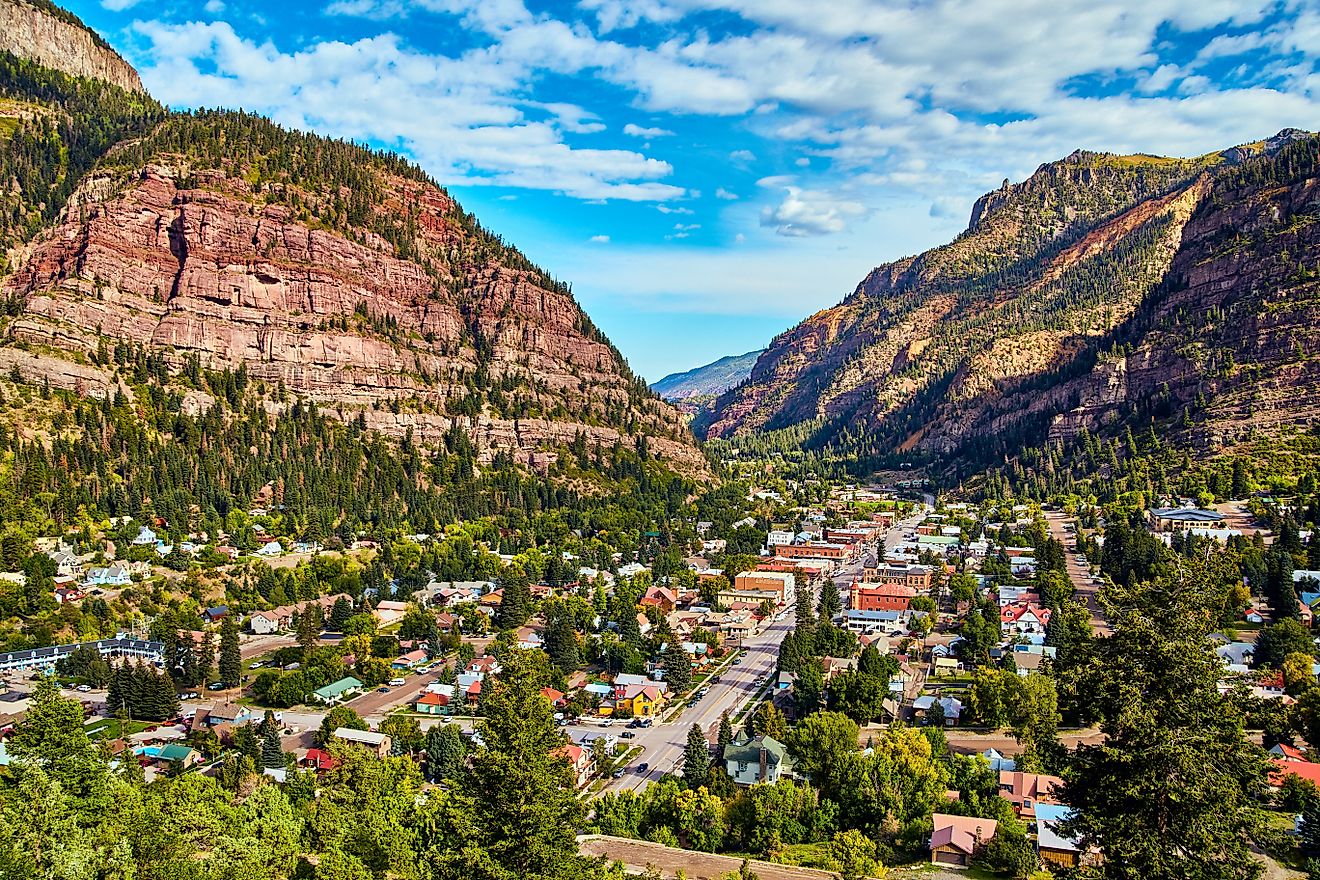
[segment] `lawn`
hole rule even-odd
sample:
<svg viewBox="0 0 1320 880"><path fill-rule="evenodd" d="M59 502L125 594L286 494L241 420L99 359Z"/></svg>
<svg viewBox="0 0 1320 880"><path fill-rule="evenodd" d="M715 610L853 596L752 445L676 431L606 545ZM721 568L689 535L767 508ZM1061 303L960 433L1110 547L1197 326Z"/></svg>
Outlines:
<svg viewBox="0 0 1320 880"><path fill-rule="evenodd" d="M85 729L89 737L94 740L112 739L120 736L120 724L118 720L111 719L107 720L99 720L85 724ZM158 726L158 722L142 721L125 721L123 725L123 737L141 732L152 726Z"/></svg>

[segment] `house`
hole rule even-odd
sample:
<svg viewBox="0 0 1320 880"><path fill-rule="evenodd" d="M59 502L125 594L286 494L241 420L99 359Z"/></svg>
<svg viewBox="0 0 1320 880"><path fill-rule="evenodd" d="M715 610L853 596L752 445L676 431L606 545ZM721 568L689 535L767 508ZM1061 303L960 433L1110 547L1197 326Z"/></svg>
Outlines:
<svg viewBox="0 0 1320 880"><path fill-rule="evenodd" d="M454 686L445 685L441 688L448 688L449 694L429 690L420 695L414 704L414 710L419 713L433 715L445 715L449 713L451 701L455 690Z"/></svg>
<svg viewBox="0 0 1320 880"><path fill-rule="evenodd" d="M1015 759L1007 757L993 748L989 748L981 753L981 757L985 758L989 765L989 769L997 773L1004 771L1012 771L1016 769L1016 763Z"/></svg>
<svg viewBox="0 0 1320 880"><path fill-rule="evenodd" d="M141 526L139 533L131 542L133 546L154 546L158 540L156 533L147 526Z"/></svg>
<svg viewBox="0 0 1320 880"><path fill-rule="evenodd" d="M517 644L519 648L524 650L539 649L543 649L544 645L544 639L539 628L534 626L525 626L516 631Z"/></svg>
<svg viewBox="0 0 1320 880"><path fill-rule="evenodd" d="M1054 804L1059 802L1053 793L1062 787L1063 780L1057 776L1002 770L999 773L999 795L1011 803L1020 817L1029 821L1036 816L1036 805L1040 803Z"/></svg>
<svg viewBox="0 0 1320 880"><path fill-rule="evenodd" d="M643 607L657 607L666 616L673 611L677 603L677 598L672 591L665 587L651 586L638 602Z"/></svg>
<svg viewBox="0 0 1320 880"><path fill-rule="evenodd" d="M849 609L845 615L847 629L860 634L893 633L903 629L902 612L896 611L870 611Z"/></svg>
<svg viewBox="0 0 1320 880"><path fill-rule="evenodd" d="M541 689L541 693L551 704L554 708L562 708L567 704L567 700L566 696L563 692L553 688L547 687Z"/></svg>
<svg viewBox="0 0 1320 880"><path fill-rule="evenodd" d="M774 738L763 735L749 739L743 734L732 743L725 747L723 759L727 772L736 784L746 786L761 783L776 783L781 778L792 775L792 761L785 746Z"/></svg>
<svg viewBox="0 0 1320 880"><path fill-rule="evenodd" d="M1017 674L1021 677L1025 677L1040 670L1046 655L1042 653L1019 651L1013 651L1010 655L1010 659Z"/></svg>
<svg viewBox="0 0 1320 880"><path fill-rule="evenodd" d="M934 827L929 843L932 863L965 867L969 865L973 854L977 848L994 837L997 830L997 821L978 817L958 816L937 813L932 815Z"/></svg>
<svg viewBox="0 0 1320 880"><path fill-rule="evenodd" d="M924 719L934 706L938 704L943 713L946 726L951 726L957 723L960 719L962 707L962 701L955 697L940 697L929 695L924 695L917 698L913 703L914 713L918 719Z"/></svg>
<svg viewBox="0 0 1320 880"><path fill-rule="evenodd" d="M410 603L390 600L381 600L371 612L381 626L388 626L401 620L406 615Z"/></svg>
<svg viewBox="0 0 1320 880"><path fill-rule="evenodd" d="M106 567L93 567L88 571L85 584L89 586L118 588L129 585L131 581L131 575L127 566L118 562Z"/></svg>
<svg viewBox="0 0 1320 880"><path fill-rule="evenodd" d="M65 586L54 589L54 598L58 604L70 604L81 600L85 598L85 594L77 588L72 586Z"/></svg>
<svg viewBox="0 0 1320 880"><path fill-rule="evenodd" d="M364 731L343 727L335 729L333 738L352 744L362 746L373 752L379 757L384 757L389 754L392 744L391 736L373 731Z"/></svg>
<svg viewBox="0 0 1320 880"><path fill-rule="evenodd" d="M136 755L155 761L179 765L184 768L191 767L202 759L198 751L186 745L177 743L171 743L163 746L148 746L140 747L134 750Z"/></svg>
<svg viewBox="0 0 1320 880"><path fill-rule="evenodd" d="M220 705L212 707L208 710L207 723L213 727L223 724L240 724L250 721L252 717L251 710L246 706L234 704L230 705ZM202 713L199 708L198 713Z"/></svg>
<svg viewBox="0 0 1320 880"><path fill-rule="evenodd" d="M1030 603L1015 603L1001 608L1001 632L1006 635L1013 634L1045 634L1052 612L1050 608Z"/></svg>
<svg viewBox="0 0 1320 880"><path fill-rule="evenodd" d="M363 683L354 677L349 676L318 689L313 692L314 698L321 703L328 704L339 702L347 696L350 697L363 688Z"/></svg>
<svg viewBox="0 0 1320 880"><path fill-rule="evenodd" d="M657 683L628 685L625 689L621 697L616 696L615 701L617 709L627 708L634 717L651 717L662 711L666 701L664 689Z"/></svg>
<svg viewBox="0 0 1320 880"><path fill-rule="evenodd" d="M1268 750L1268 753L1284 761L1307 762L1307 758L1302 751L1290 745L1284 743L1280 743L1275 745Z"/></svg>
<svg viewBox="0 0 1320 880"><path fill-rule="evenodd" d="M317 748L309 748L304 756L299 762L302 766L312 769L319 774L335 769L339 765L339 761L327 751Z"/></svg>
<svg viewBox="0 0 1320 880"><path fill-rule="evenodd" d="M1279 787L1288 776L1296 776L1300 779L1320 786L1320 764L1301 761L1296 761L1279 758L1272 758L1271 762L1273 769L1269 771L1269 785Z"/></svg>
<svg viewBox="0 0 1320 880"><path fill-rule="evenodd" d="M412 669L425 662L428 658L426 651L421 649L417 649L401 655L392 662L391 668L397 670L405 670Z"/></svg>
<svg viewBox="0 0 1320 880"><path fill-rule="evenodd" d="M74 579L80 574L80 567L76 556L67 551L59 551L49 554L56 567L55 579Z"/></svg>
<svg viewBox="0 0 1320 880"><path fill-rule="evenodd" d="M586 786L595 772L596 767L594 757L591 750L580 745L570 743L554 752L554 756L564 758L569 764L573 772L577 788L582 788Z"/></svg>
<svg viewBox="0 0 1320 880"><path fill-rule="evenodd" d="M1059 869L1072 869L1098 861L1098 852L1086 852L1076 840L1060 833L1060 827L1072 814L1072 808L1063 805L1042 803L1038 805L1036 812L1037 828L1037 844L1040 861L1051 871Z"/></svg>
<svg viewBox="0 0 1320 880"><path fill-rule="evenodd" d="M222 605L206 609L202 615L206 622L214 624L219 622L229 615L229 610L227 606Z"/></svg>
<svg viewBox="0 0 1320 880"><path fill-rule="evenodd" d="M267 543L255 551L255 555L263 557L272 557L281 555L284 551L280 542L276 540Z"/></svg>
<svg viewBox="0 0 1320 880"><path fill-rule="evenodd" d="M500 672L501 668L496 658L488 655L484 655L470 660L465 668L465 672L475 676L479 679L487 675L494 675Z"/></svg>

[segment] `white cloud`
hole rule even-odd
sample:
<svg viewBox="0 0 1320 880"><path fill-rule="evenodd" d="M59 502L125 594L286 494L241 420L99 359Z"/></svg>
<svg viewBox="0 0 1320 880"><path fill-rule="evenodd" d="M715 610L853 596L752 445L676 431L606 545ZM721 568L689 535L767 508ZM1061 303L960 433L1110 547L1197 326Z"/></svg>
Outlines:
<svg viewBox="0 0 1320 880"><path fill-rule="evenodd" d="M222 13L226 8L224 0L207 0L203 7L206 12L215 15Z"/></svg>
<svg viewBox="0 0 1320 880"><path fill-rule="evenodd" d="M660 137L673 136L674 132L666 129L655 127L644 127L631 123L627 123L622 130L625 135L641 138L656 138Z"/></svg>
<svg viewBox="0 0 1320 880"><path fill-rule="evenodd" d="M228 22L175 24L138 22L134 29L150 43L152 63L141 68L150 91L170 104L189 106L233 106L269 113L279 123L339 136L399 145L446 183L512 186L561 192L577 198L664 201L684 196L684 188L662 181L674 171L669 164L631 150L571 148L559 132L588 133L603 127L591 113L575 105L528 102L519 97L528 72L476 48L456 57L426 55L407 47L392 33L351 42L320 42L298 52L284 53L273 42L257 43L240 37ZM553 118L545 122L528 119L528 110L546 112Z"/></svg>
<svg viewBox="0 0 1320 880"><path fill-rule="evenodd" d="M611 238L608 234L598 234L590 237L589 241L592 243L602 244L610 242Z"/></svg>
<svg viewBox="0 0 1320 880"><path fill-rule="evenodd" d="M661 204L656 206L656 210L663 214L690 215L694 213L692 209L685 207Z"/></svg>
<svg viewBox="0 0 1320 880"><path fill-rule="evenodd" d="M715 193L717 199L728 201L735 201L739 199L738 195L722 187L718 187Z"/></svg>
<svg viewBox="0 0 1320 880"><path fill-rule="evenodd" d="M761 226L774 228L778 236L799 237L830 234L844 231L852 220L865 216L868 212L866 206L860 202L820 190L806 190L793 186L788 186L784 200L776 207L767 207L762 211Z"/></svg>
<svg viewBox="0 0 1320 880"><path fill-rule="evenodd" d="M729 159L735 162L744 163L755 162L756 156L752 151L745 149L733 150L729 155Z"/></svg>
<svg viewBox="0 0 1320 880"><path fill-rule="evenodd" d="M142 0L101 0L101 6L106 9L113 12L119 12L127 10L139 4Z"/></svg>

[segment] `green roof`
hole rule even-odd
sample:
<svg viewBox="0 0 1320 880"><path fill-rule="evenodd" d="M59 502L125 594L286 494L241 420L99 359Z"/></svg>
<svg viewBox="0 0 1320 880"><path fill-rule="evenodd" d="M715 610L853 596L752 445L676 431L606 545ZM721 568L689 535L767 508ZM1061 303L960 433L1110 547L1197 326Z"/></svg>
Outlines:
<svg viewBox="0 0 1320 880"><path fill-rule="evenodd" d="M323 699L329 699L336 698L350 690L363 688L363 683L357 679L351 676L339 680L333 683L314 691L315 695Z"/></svg>
<svg viewBox="0 0 1320 880"><path fill-rule="evenodd" d="M761 748L765 749L772 759L768 763L774 765L785 763L787 758L787 750L785 746L774 738L767 736L759 736L741 743L735 742L725 747L723 759L727 762L732 760L748 763L754 763L759 762Z"/></svg>
<svg viewBox="0 0 1320 880"><path fill-rule="evenodd" d="M195 751L190 747L185 745L175 744L170 744L161 748L159 755L160 759L172 761L180 761L185 760Z"/></svg>

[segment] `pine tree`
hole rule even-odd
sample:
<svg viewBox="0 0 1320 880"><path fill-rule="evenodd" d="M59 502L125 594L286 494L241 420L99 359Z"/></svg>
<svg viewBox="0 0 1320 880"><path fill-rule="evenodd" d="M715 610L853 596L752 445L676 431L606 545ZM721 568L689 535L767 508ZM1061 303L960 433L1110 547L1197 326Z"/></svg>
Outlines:
<svg viewBox="0 0 1320 880"><path fill-rule="evenodd" d="M731 720L727 711L724 711L721 715L717 744L719 753L722 757L725 748L732 743L734 736Z"/></svg>
<svg viewBox="0 0 1320 880"><path fill-rule="evenodd" d="M466 755L466 747L457 725L451 724L436 725L428 730L425 745L427 771L434 780L457 779L462 772Z"/></svg>
<svg viewBox="0 0 1320 880"><path fill-rule="evenodd" d="M582 656L571 612L562 606L557 606L550 616L545 634L545 650L551 661L561 672L568 674L578 669L582 664Z"/></svg>
<svg viewBox="0 0 1320 880"><path fill-rule="evenodd" d="M822 623L831 622L842 610L842 602L837 586L832 577L827 577L823 585L818 606L819 619Z"/></svg>
<svg viewBox="0 0 1320 880"><path fill-rule="evenodd" d="M346 598L342 597L335 601L331 609L327 625L327 629L337 632L341 631L344 624L353 613L352 603Z"/></svg>
<svg viewBox="0 0 1320 880"><path fill-rule="evenodd" d="M694 789L706 783L710 764L709 745L699 725L693 723L689 730L684 755L682 774L684 780L688 787Z"/></svg>
<svg viewBox="0 0 1320 880"><path fill-rule="evenodd" d="M261 725L261 756L263 766L270 768L281 768L287 765L281 743L279 726L272 714L268 709Z"/></svg>
<svg viewBox="0 0 1320 880"><path fill-rule="evenodd" d="M524 625L531 616L533 602L528 575L520 566L510 565L505 571L500 580L501 596L501 603L496 612L495 621L497 628L503 630L515 629Z"/></svg>
<svg viewBox="0 0 1320 880"><path fill-rule="evenodd" d="M239 636L236 622L233 614L225 616L221 624L221 634L219 668L220 680L228 687L235 687L240 683L242 666Z"/></svg>
<svg viewBox="0 0 1320 880"><path fill-rule="evenodd" d="M671 637L662 658L662 663L665 674L665 681L669 684L671 698L686 692L690 688L692 680L691 660L676 637Z"/></svg>

